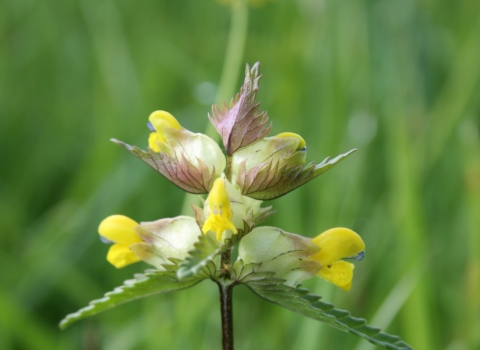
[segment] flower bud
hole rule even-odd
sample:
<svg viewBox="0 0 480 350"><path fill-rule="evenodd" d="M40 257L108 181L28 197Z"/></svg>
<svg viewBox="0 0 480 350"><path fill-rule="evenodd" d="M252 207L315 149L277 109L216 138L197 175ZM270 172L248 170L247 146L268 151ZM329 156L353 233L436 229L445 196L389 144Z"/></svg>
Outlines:
<svg viewBox="0 0 480 350"><path fill-rule="evenodd" d="M297 134L286 132L288 133L282 133L273 137L269 137L265 138L237 151L233 154L232 167L232 173L236 176L242 176L255 168L261 169L270 164L276 168L285 165L287 168L305 164L306 156L306 144L303 138Z"/></svg>
<svg viewBox="0 0 480 350"><path fill-rule="evenodd" d="M290 133L284 133L271 138L266 138L234 154L233 165L234 180L243 195L260 200L268 200L280 197L308 182L331 168L356 150L356 148L346 153L339 155L333 159L327 158L319 164L312 162L304 165L306 150L304 140L298 135Z"/></svg>

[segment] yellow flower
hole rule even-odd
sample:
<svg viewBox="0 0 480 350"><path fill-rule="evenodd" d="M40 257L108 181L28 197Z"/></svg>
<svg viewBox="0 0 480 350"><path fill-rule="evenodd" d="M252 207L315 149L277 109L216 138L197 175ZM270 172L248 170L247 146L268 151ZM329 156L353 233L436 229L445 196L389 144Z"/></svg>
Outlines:
<svg viewBox="0 0 480 350"><path fill-rule="evenodd" d="M107 255L107 260L118 269L141 260L139 257L130 250L130 246L136 243L142 242L142 240L137 234L134 229L139 224L126 216L118 215L112 215L103 220L100 224L98 230L100 235L104 238L115 243L111 246Z"/></svg>
<svg viewBox="0 0 480 350"><path fill-rule="evenodd" d="M351 258L359 260L363 257L363 253L365 249L365 244L358 234L351 230L346 228L332 228L320 234L312 240L314 244L321 248L319 252L308 258L320 263L322 267L317 274L322 278L338 286L343 289L348 291L351 287L352 282L354 265L340 259Z"/></svg>
<svg viewBox="0 0 480 350"><path fill-rule="evenodd" d="M234 234L238 233L236 228L231 220L233 213L231 209L229 196L224 183L222 179L218 178L216 179L207 199L210 211L209 215L202 228L202 232L205 234L209 231L215 232L217 240L221 241L223 232L230 229Z"/></svg>
<svg viewBox="0 0 480 350"><path fill-rule="evenodd" d="M165 111L159 110L150 114L149 118L149 122L151 126L156 130L150 134L148 142L150 148L156 152L160 152L160 149L158 145L158 142L166 143L166 139L163 131L163 127L167 127L180 130L182 129L181 125L177 121L174 116Z"/></svg>

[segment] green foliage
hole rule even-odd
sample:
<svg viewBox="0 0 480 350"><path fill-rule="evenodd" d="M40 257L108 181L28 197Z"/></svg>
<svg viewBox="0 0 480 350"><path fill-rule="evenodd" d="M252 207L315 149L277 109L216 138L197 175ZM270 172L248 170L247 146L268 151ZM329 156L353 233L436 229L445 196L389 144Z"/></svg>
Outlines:
<svg viewBox="0 0 480 350"><path fill-rule="evenodd" d="M283 280L270 277L264 272L258 275L254 272L246 283L253 292L265 299L307 317L320 321L340 330L351 333L357 336L363 337L373 344L394 350L407 350L413 348L401 340L398 336L394 336L380 331L380 329L366 325L366 320L354 317L347 311L335 308L333 304L321 301L321 297L316 295L310 294L307 289L290 287L283 284Z"/></svg>
<svg viewBox="0 0 480 350"><path fill-rule="evenodd" d="M0 349L40 350L101 348L106 350L211 349L218 348L218 286L204 282L193 288L161 296L168 302L147 298L92 319L59 333L58 322L63 316L101 295L146 266L136 265L117 271L103 259L108 248L98 242L97 226L107 215L120 214L146 221L179 215L184 194L154 171L107 140L113 137L147 148L147 116L156 109L169 110L186 129L203 132L221 73L230 22L228 9L211 0L157 1L79 0L0 1L0 140L3 161L0 167ZM270 203L278 213L264 223L311 237L332 226L348 226L360 234L367 244L366 258L357 265L351 292L330 289L321 279L306 281L309 289L356 315L369 315L369 322L401 336L416 349L480 348L480 245L479 98L480 64L479 1L463 0L453 1L371 0L275 1L249 11L248 38L239 70L231 74L241 79L245 62L261 61L264 77L258 99L273 121L271 134L289 131L300 134L308 144L308 161L358 148L356 154L302 188ZM323 349L354 349L355 338L267 303L243 288L234 289L236 349ZM410 294L392 299L402 278L421 265L423 273ZM232 93L220 97L228 102Z"/></svg>
<svg viewBox="0 0 480 350"><path fill-rule="evenodd" d="M136 274L134 279L125 281L123 286L116 288L112 291L105 294L103 298L90 302L89 306L83 308L74 313L67 315L60 323L60 328L65 329L73 323L84 318L95 315L106 310L127 302L157 294L175 291L190 287L203 280L202 276L197 276L178 280L177 275L178 265L165 265L166 271L148 270L143 274Z"/></svg>
<svg viewBox="0 0 480 350"><path fill-rule="evenodd" d="M220 246L218 241L216 239L214 233L210 232L209 233L200 235L198 240L195 244L195 249L189 253L189 255L181 265L177 271L177 277L181 280L188 277L195 276L203 271L206 274L213 278L218 268L219 262L217 258L226 249L226 245Z"/></svg>

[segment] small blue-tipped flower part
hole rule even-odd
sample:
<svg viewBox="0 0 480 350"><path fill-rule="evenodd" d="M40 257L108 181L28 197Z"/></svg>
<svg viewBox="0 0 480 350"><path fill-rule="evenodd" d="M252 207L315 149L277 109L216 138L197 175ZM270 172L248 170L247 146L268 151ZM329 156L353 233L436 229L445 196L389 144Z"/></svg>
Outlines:
<svg viewBox="0 0 480 350"><path fill-rule="evenodd" d="M116 243L100 235L99 237L101 242L105 244L112 244Z"/></svg>
<svg viewBox="0 0 480 350"><path fill-rule="evenodd" d="M363 251L354 256L346 258L344 259L350 259L354 260L359 261L363 259L365 255L365 251Z"/></svg>
<svg viewBox="0 0 480 350"><path fill-rule="evenodd" d="M153 132L156 132L156 130L151 122L149 121L147 124L148 129Z"/></svg>

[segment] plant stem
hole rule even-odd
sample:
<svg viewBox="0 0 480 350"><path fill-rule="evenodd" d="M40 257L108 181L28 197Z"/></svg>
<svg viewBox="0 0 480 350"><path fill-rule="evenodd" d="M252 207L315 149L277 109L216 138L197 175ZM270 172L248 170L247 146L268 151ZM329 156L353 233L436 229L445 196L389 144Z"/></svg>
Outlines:
<svg viewBox="0 0 480 350"><path fill-rule="evenodd" d="M230 31L223 69L216 100L217 104L223 99L233 97L235 87L237 80L238 71L241 65L247 35L248 17L248 8L245 0L233 0L231 9L232 14ZM226 285L219 282L222 326L222 338L223 350L233 350L234 346L233 337L233 312L232 299L233 285ZM221 265L222 269L226 265L231 265L231 250L226 250L221 257ZM227 180L231 182L231 157L227 157L227 163L225 172ZM206 134L210 136L217 135L213 125L209 124L206 130Z"/></svg>
<svg viewBox="0 0 480 350"><path fill-rule="evenodd" d="M222 325L222 340L223 350L233 350L234 346L233 337L233 320L232 303L233 285L225 285L220 282L218 283L220 294L221 313Z"/></svg>
<svg viewBox="0 0 480 350"><path fill-rule="evenodd" d="M231 254L232 250L230 249L229 249L222 253L221 258L221 265L222 269L225 265L231 265ZM229 278L229 273L225 272L224 277Z"/></svg>
<svg viewBox="0 0 480 350"><path fill-rule="evenodd" d="M227 156L226 163L225 173L226 179L230 182L232 182L232 156Z"/></svg>
<svg viewBox="0 0 480 350"><path fill-rule="evenodd" d="M248 8L245 0L233 0L231 7L231 23L226 52L220 81L216 99L217 104L227 98L233 97L238 77L238 71L242 64L243 54L247 35L248 19ZM223 350L233 350L234 346L233 337L232 291L233 284L226 285L221 282L217 282L219 288L220 296L222 327L222 338ZM186 194L182 210L182 214L190 211L190 204L196 200L197 196ZM221 257L221 269L226 265L231 265L231 250L226 250ZM212 124L209 123L204 133L218 141L219 136ZM225 171L228 181L231 181L231 157L227 157L227 166ZM227 273L223 278L230 278Z"/></svg>

